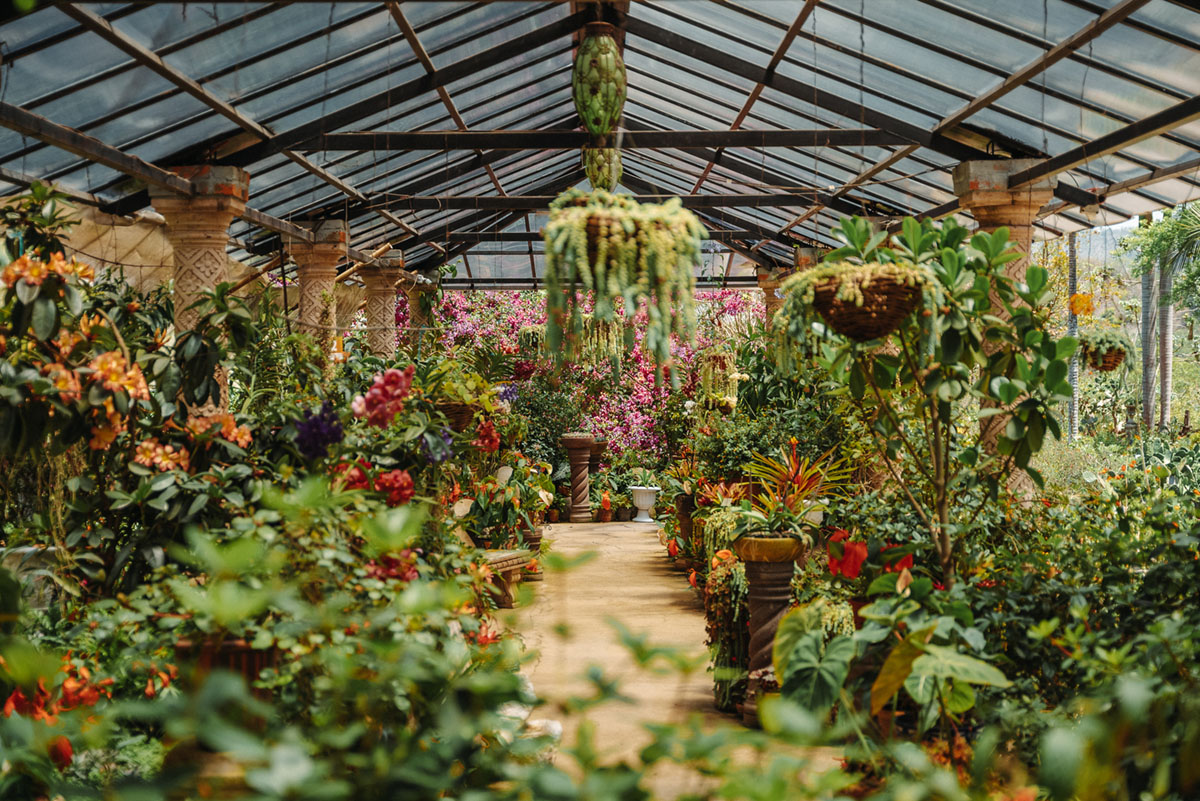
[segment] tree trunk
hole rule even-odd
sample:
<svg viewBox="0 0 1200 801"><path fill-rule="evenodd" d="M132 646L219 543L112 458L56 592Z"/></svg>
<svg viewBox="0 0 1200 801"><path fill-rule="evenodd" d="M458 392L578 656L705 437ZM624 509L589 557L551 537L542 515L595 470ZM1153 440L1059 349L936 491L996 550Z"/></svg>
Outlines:
<svg viewBox="0 0 1200 801"><path fill-rule="evenodd" d="M1141 334L1142 379L1141 383L1142 395L1142 424L1148 430L1154 425L1154 370L1155 366L1154 349L1154 274L1152 269L1146 269L1141 278ZM1141 225L1150 225L1150 215L1142 215Z"/></svg>
<svg viewBox="0 0 1200 801"><path fill-rule="evenodd" d="M1077 337L1078 333L1078 317L1071 307L1071 299L1077 292L1077 263L1076 232L1071 232L1068 236L1068 336ZM1078 410L1079 406L1078 397L1079 384L1078 377L1078 355L1073 355L1069 363L1068 377L1072 392L1068 408L1068 441L1073 442L1078 439L1079 429Z"/></svg>
<svg viewBox="0 0 1200 801"><path fill-rule="evenodd" d="M1159 297L1158 315L1159 319L1159 366L1160 388L1159 427L1160 431L1167 431L1171 420L1171 399L1173 388L1173 345L1174 311L1171 297L1173 289L1173 271L1166 258L1160 264Z"/></svg>

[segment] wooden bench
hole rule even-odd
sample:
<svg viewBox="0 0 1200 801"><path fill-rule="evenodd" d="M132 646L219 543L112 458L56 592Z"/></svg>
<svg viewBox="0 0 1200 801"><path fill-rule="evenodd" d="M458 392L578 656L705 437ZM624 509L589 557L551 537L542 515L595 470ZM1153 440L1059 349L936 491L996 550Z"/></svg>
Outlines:
<svg viewBox="0 0 1200 801"><path fill-rule="evenodd" d="M463 527L460 525L455 528L455 532L462 543L480 551L485 565L491 570L491 582L495 588L497 605L501 608L509 609L515 606L515 588L520 581L526 567L534 557L533 551L523 549L479 549ZM469 512L471 501L464 498L454 505L453 513L456 518L462 518Z"/></svg>

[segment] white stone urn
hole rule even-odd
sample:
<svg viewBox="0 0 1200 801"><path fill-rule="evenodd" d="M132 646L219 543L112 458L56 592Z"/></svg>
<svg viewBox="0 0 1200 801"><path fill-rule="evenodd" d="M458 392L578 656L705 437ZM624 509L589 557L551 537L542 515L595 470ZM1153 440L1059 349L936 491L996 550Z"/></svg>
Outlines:
<svg viewBox="0 0 1200 801"><path fill-rule="evenodd" d="M650 487L630 486L633 503L637 510L637 515L633 518L633 522L650 523L655 522L650 515L660 488L655 486Z"/></svg>

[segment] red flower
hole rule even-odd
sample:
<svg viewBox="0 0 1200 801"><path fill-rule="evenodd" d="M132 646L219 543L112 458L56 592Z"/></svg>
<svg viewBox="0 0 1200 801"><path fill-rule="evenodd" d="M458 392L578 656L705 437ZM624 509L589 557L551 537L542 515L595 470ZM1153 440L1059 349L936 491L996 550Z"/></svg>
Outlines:
<svg viewBox="0 0 1200 801"><path fill-rule="evenodd" d="M50 741L48 748L48 753L51 760L60 771L64 770L71 764L73 757L73 749L69 739L66 736L60 735Z"/></svg>
<svg viewBox="0 0 1200 801"><path fill-rule="evenodd" d="M376 489L382 492L388 492L388 505L395 506L405 504L415 495L414 483L409 473L405 470L395 469L380 475L376 481Z"/></svg>
<svg viewBox="0 0 1200 801"><path fill-rule="evenodd" d="M846 541L849 536L849 532L843 529L837 529L829 538L828 555L831 574L835 576L840 574L846 578L852 580L857 578L867 557L867 548L866 543ZM834 543L844 543L840 548L841 554L836 556Z"/></svg>
<svg viewBox="0 0 1200 801"><path fill-rule="evenodd" d="M912 553L905 555L893 563L885 566L885 572L900 572L905 569L912 569L914 563ZM885 553L890 550L901 546L893 544L885 547L882 553Z"/></svg>
<svg viewBox="0 0 1200 801"><path fill-rule="evenodd" d="M496 431L494 425L490 419L481 422L477 429L477 436L473 444L486 452L494 452L498 450L500 446L500 436Z"/></svg>
<svg viewBox="0 0 1200 801"><path fill-rule="evenodd" d="M370 465L362 459L358 459L356 463L342 462L334 467L334 472L340 475L344 481L345 489L373 489L367 470L370 470Z"/></svg>
<svg viewBox="0 0 1200 801"><path fill-rule="evenodd" d="M679 548L678 541L673 539L667 543L667 551L669 556L673 557L677 556L679 552Z"/></svg>
<svg viewBox="0 0 1200 801"><path fill-rule="evenodd" d="M698 588L697 579L697 571L693 569L689 572L688 579L688 583L694 588Z"/></svg>

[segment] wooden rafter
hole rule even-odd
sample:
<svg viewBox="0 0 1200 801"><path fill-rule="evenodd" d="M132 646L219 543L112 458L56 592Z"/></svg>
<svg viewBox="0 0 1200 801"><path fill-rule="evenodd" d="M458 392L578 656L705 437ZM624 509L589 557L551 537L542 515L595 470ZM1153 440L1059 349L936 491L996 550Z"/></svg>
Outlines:
<svg viewBox="0 0 1200 801"><path fill-rule="evenodd" d="M106 144L75 129L51 121L41 116L7 103L0 103L0 125L98 164L105 166L148 184L178 194L189 196L194 194L192 182L180 176ZM312 232L248 206L242 216L263 228L307 241L313 241Z"/></svg>
<svg viewBox="0 0 1200 801"><path fill-rule="evenodd" d="M785 33L764 73L766 75L772 74L776 69L817 4L819 0L805 0L792 24ZM731 131L738 129L742 124L766 86L763 82L759 81L750 92L746 100L730 126ZM710 173L716 162L710 160L702 172L692 189L693 194L698 192ZM719 147L718 158L721 151Z"/></svg>
<svg viewBox="0 0 1200 801"><path fill-rule="evenodd" d="M555 195L523 195L514 196L466 195L419 196L389 199L386 204L389 209L468 209L527 210L544 209L555 199ZM747 194L722 194L718 193L694 195L640 194L635 197L638 202L661 203L678 196L684 206L693 208L730 207L787 207L811 205L825 194L816 190L805 192Z"/></svg>
<svg viewBox="0 0 1200 801"><path fill-rule="evenodd" d="M872 129L840 129L772 130L620 130L598 140L585 131L565 130L430 131L375 131L341 132L323 134L298 146L302 150L336 151L449 150L463 149L514 150L567 150L590 146L609 146L624 149L700 149L734 147L768 148L773 147L806 148L840 146L878 146L903 144L912 141L898 134Z"/></svg>

